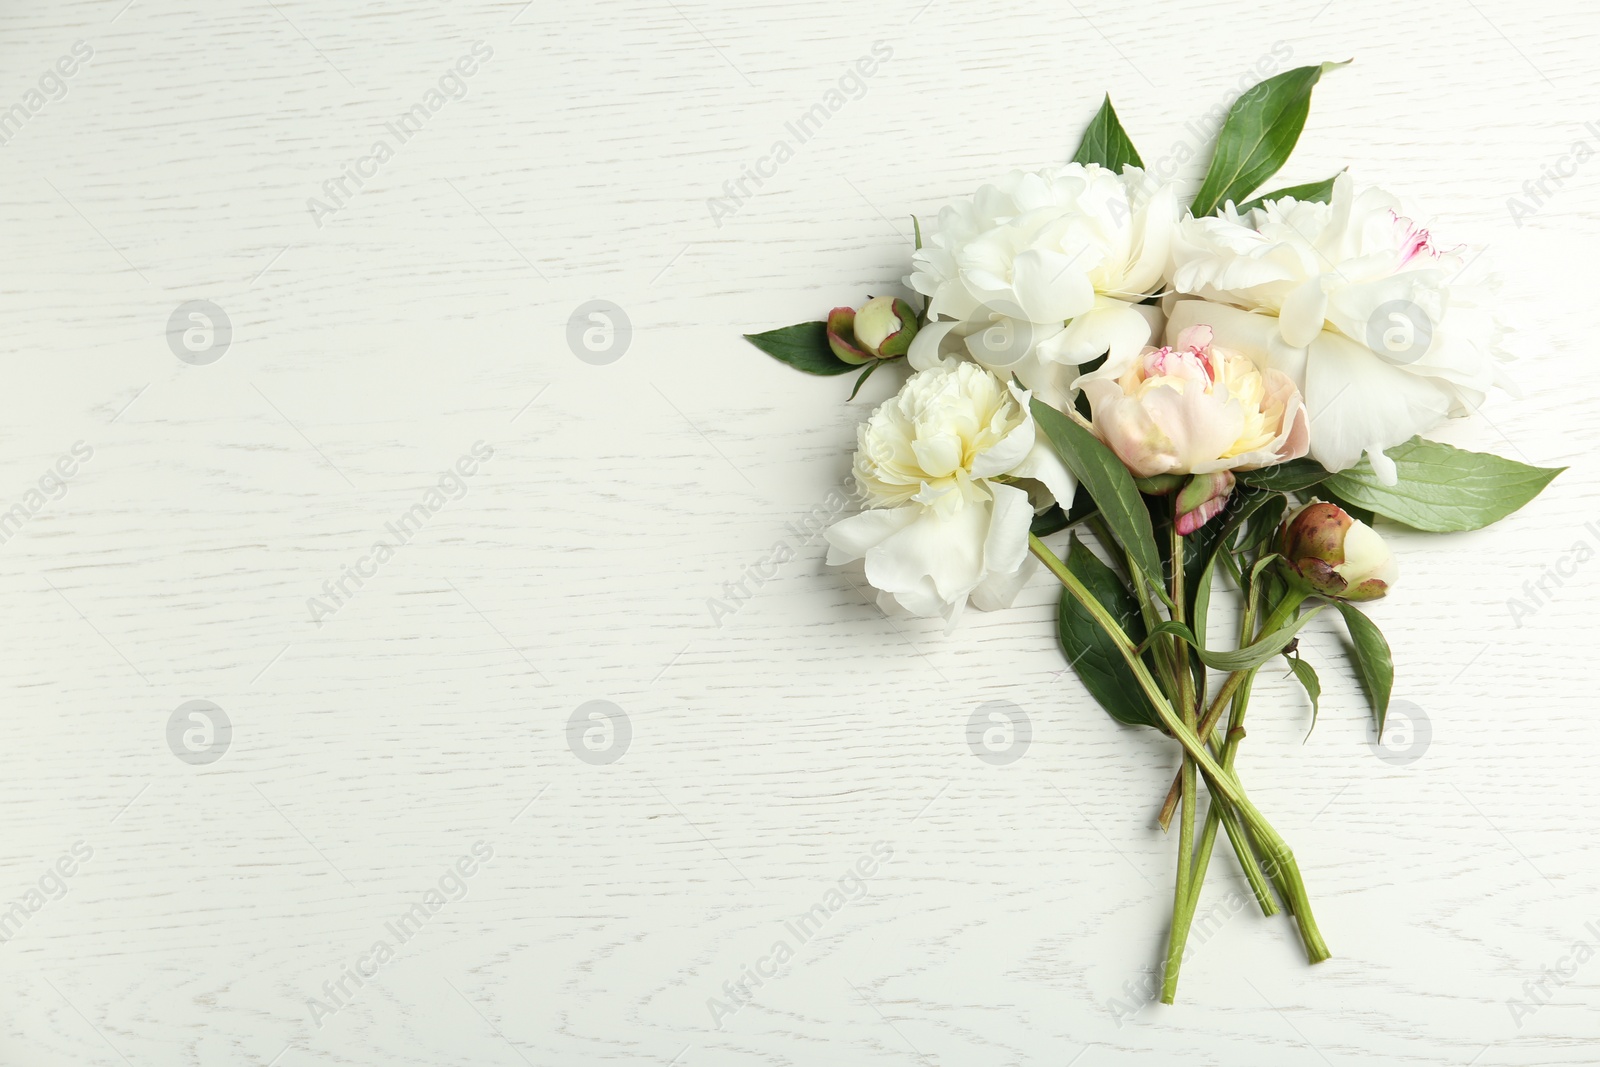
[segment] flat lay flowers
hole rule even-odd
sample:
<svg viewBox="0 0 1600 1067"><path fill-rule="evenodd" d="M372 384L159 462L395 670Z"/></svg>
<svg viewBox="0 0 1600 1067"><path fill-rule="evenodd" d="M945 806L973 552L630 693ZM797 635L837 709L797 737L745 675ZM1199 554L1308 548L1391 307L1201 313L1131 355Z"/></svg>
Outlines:
<svg viewBox="0 0 1600 1067"><path fill-rule="evenodd" d="M919 218L903 296L881 293L815 320L746 336L760 350L812 375L856 374L856 387L886 366L903 367L904 384L858 427L853 473L864 509L829 528L827 564L862 568L884 612L940 618L953 630L971 609L1001 610L1044 574L1062 587L1056 627L1063 655L1086 691L1116 721L1170 737L1177 766L1169 792L1148 799L1151 815L1176 838L1176 870L1160 997L1174 1001L1191 923L1220 834L1264 915L1286 914L1310 963L1330 957L1306 884L1318 861L1297 856L1251 799L1236 766L1257 671L1282 663L1304 687L1313 725L1322 688L1318 668L1300 655L1297 634L1317 614L1337 615L1348 633L1349 662L1382 735L1395 671L1387 640L1359 605L1400 593L1401 567L1382 537L1385 525L1439 533L1472 530L1512 515L1560 473L1426 439L1444 420L1472 416L1496 388L1508 387L1505 317L1492 286L1460 282L1471 254L1407 212L1397 198L1345 171L1316 182L1263 192L1298 142L1317 82L1341 63L1290 69L1244 92L1227 114L1196 192L1147 170L1108 98L1090 121L1071 163L1035 172L1014 170L942 207L931 227ZM1217 597L1235 601L1227 635L1209 623ZM1063 691L1058 712L1067 719L1088 711L1077 690Z"/></svg>

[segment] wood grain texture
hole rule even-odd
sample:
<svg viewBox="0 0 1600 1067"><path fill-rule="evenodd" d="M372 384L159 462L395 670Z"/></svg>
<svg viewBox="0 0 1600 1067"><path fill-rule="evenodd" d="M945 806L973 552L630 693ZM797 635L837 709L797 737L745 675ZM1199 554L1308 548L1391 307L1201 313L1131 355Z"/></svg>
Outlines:
<svg viewBox="0 0 1600 1067"><path fill-rule="evenodd" d="M0 15L0 113L83 40L93 54L1 147L0 513L82 441L93 456L0 547L10 725L0 789L0 910L35 888L78 841L93 854L0 947L0 1063L50 1065L926 1064L1537 1064L1597 1062L1600 960L1548 978L1580 941L1600 950L1600 722L1593 693L1600 508L1600 365L1592 356L1600 161L1585 161L1521 221L1506 204L1583 139L1596 148L1596 14L1578 4L1176 4L663 2L217 5L75 0ZM1355 58L1322 82L1286 182L1319 179L1345 165L1401 194L1441 241L1487 248L1519 335L1521 390L1440 436L1570 471L1524 512L1491 530L1442 538L1395 533L1405 581L1375 612L1401 665L1396 692L1432 737L1407 765L1379 760L1335 620L1313 622L1304 644L1326 687L1317 731L1293 679L1264 674L1241 764L1257 801L1296 847L1334 959L1308 969L1286 924L1228 908L1245 883L1220 849L1178 1006L1115 1010L1158 964L1175 848L1152 824L1175 752L1104 717L1062 665L1050 628L1055 593L1041 577L1009 612L972 616L958 632L885 619L804 530L846 475L854 424L896 384L881 375L847 406L843 381L802 379L738 339L899 284L916 215L1008 168L1062 162L1107 89L1146 160L1162 156L1276 44L1298 63ZM864 88L727 218L706 208L878 41L893 50ZM494 454L321 626L306 608L481 440ZM479 841L493 855L328 1019L311 1006ZM852 895L747 1006L715 1026L708 1004L844 879ZM178 361L164 333L175 307L202 298L226 309L232 346L210 366ZM622 359L595 367L568 349L568 317L590 299L615 301L634 325ZM194 698L220 705L234 730L223 759L191 766L168 747L168 717ZM990 767L967 749L968 718L990 700L1023 708L1033 740L1018 762ZM619 762L592 766L568 748L568 717L594 699L623 709L633 737ZM403 143L386 131L479 43L493 54ZM306 204L387 136L395 150L322 226ZM754 566L769 575L719 623L707 606ZM858 883L846 876L880 842L893 856ZM1507 1004L1542 980L1544 1004L1520 1019ZM1507 606L1543 577L1547 592L1530 615Z"/></svg>

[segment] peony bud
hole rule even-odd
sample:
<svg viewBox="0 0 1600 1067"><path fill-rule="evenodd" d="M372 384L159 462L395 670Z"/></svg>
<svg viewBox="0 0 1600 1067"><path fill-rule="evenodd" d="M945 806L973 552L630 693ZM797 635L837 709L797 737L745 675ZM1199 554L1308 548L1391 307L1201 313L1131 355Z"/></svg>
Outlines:
<svg viewBox="0 0 1600 1067"><path fill-rule="evenodd" d="M917 331L917 315L906 301L886 296L872 297L858 312L848 307L834 308L827 318L827 333L830 348L838 358L852 364L863 364L875 358L893 359L904 355Z"/></svg>
<svg viewBox="0 0 1600 1067"><path fill-rule="evenodd" d="M1225 508L1235 485L1235 477L1231 471L1225 470L1206 474L1199 474L1192 476L1178 493L1176 523L1178 534L1187 536L1197 531Z"/></svg>
<svg viewBox="0 0 1600 1067"><path fill-rule="evenodd" d="M1314 500L1291 513L1285 520L1280 532L1278 549L1291 582L1303 590L1329 598L1362 602L1383 597L1398 576L1398 567L1380 535L1333 504Z"/></svg>

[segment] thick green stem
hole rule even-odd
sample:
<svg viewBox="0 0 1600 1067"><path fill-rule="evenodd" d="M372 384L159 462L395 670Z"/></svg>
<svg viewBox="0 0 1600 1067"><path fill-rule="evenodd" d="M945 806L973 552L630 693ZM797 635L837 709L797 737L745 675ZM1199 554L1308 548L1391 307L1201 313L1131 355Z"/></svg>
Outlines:
<svg viewBox="0 0 1600 1067"><path fill-rule="evenodd" d="M1214 759L1203 741L1181 720L1129 640L1109 611L1043 542L1030 533L1030 550L1036 555L1105 632L1121 654L1168 731L1193 759L1211 791L1234 806L1266 855L1269 868L1282 873L1290 903L1311 962L1320 962L1330 955L1313 918L1299 867L1291 849L1247 796L1237 779Z"/></svg>

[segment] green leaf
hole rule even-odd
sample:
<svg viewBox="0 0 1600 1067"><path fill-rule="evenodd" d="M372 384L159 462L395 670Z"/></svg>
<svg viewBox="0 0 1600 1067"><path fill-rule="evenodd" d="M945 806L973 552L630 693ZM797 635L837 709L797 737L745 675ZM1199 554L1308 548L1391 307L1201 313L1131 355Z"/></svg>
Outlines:
<svg viewBox="0 0 1600 1067"><path fill-rule="evenodd" d="M857 380L846 402L853 400L859 392L862 386L878 367L887 361L880 359L876 359L866 365Z"/></svg>
<svg viewBox="0 0 1600 1067"><path fill-rule="evenodd" d="M1133 563L1157 591L1163 590L1166 581L1148 512L1128 470L1110 449L1091 433L1066 416L1034 397L1031 406L1034 418L1078 482L1097 504L1102 517Z"/></svg>
<svg viewBox="0 0 1600 1067"><path fill-rule="evenodd" d="M836 375L854 370L854 366L837 358L828 347L826 322L808 322L755 334L744 334L745 339L758 348L781 361L808 373L819 375Z"/></svg>
<svg viewBox="0 0 1600 1067"><path fill-rule="evenodd" d="M1343 602L1334 602L1344 620L1352 640L1352 655L1357 672L1361 679L1374 714L1379 739L1382 735L1392 690L1394 669L1391 651L1385 638L1375 623L1365 614L1353 605Z"/></svg>
<svg viewBox="0 0 1600 1067"><path fill-rule="evenodd" d="M1340 175L1336 175L1321 181L1286 187L1256 198L1238 207L1238 212L1243 213L1261 206L1266 202L1286 198L1291 198L1303 202L1326 203L1330 201L1335 180Z"/></svg>
<svg viewBox="0 0 1600 1067"><path fill-rule="evenodd" d="M1321 690L1319 678L1311 665L1298 656L1285 658L1295 677L1300 681L1310 699L1312 706L1312 723L1307 735L1315 728L1318 715Z"/></svg>
<svg viewBox="0 0 1600 1067"><path fill-rule="evenodd" d="M1296 459L1256 470L1237 472L1237 477L1240 482L1253 487L1288 492L1300 491L1321 483L1330 476L1330 472L1311 459Z"/></svg>
<svg viewBox="0 0 1600 1067"><path fill-rule="evenodd" d="M1223 671L1236 671L1258 667L1286 648L1301 628L1321 611L1320 607L1301 615L1298 619L1244 647L1236 650L1223 652L1206 649L1197 641L1193 632L1184 623L1168 620L1163 622L1149 631L1145 639L1146 645L1160 634L1174 634L1194 648L1198 657L1206 666Z"/></svg>
<svg viewBox="0 0 1600 1067"><path fill-rule="evenodd" d="M1095 163L1120 174L1125 165L1143 168L1143 162L1121 124L1107 94L1102 105L1086 129L1071 162L1083 164Z"/></svg>
<svg viewBox="0 0 1600 1067"><path fill-rule="evenodd" d="M1301 628L1321 611L1320 607L1303 614L1285 626L1262 637L1250 645L1232 652L1220 652L1198 651L1206 665L1218 670L1233 671L1257 667L1282 651L1295 637Z"/></svg>
<svg viewBox="0 0 1600 1067"><path fill-rule="evenodd" d="M920 228L920 222L914 214L911 216L914 227L914 238L915 236L914 246L916 250L920 250L923 246L923 240Z"/></svg>
<svg viewBox="0 0 1600 1067"><path fill-rule="evenodd" d="M1228 559L1227 551L1229 543L1238 529L1259 510L1270 503L1276 504L1280 514L1284 501L1280 494L1252 490L1246 487L1236 491L1221 515L1199 531L1185 539L1187 549L1193 544L1200 553L1199 559L1187 562L1186 579L1191 599L1188 617L1192 620L1195 634L1204 643L1215 568L1219 556Z"/></svg>
<svg viewBox="0 0 1600 1067"><path fill-rule="evenodd" d="M1196 217L1210 215L1229 200L1240 202L1280 169L1295 146L1308 114L1312 90L1325 72L1346 64L1326 63L1292 69L1260 83L1243 93L1230 109L1219 136L1206 177L1190 209Z"/></svg>
<svg viewBox="0 0 1600 1067"><path fill-rule="evenodd" d="M1030 526L1030 533L1037 537L1043 538L1066 528L1069 524L1068 515L1057 505L1051 505L1047 510L1034 516Z"/></svg>
<svg viewBox="0 0 1600 1067"><path fill-rule="evenodd" d="M1330 476L1326 487L1344 500L1417 529L1434 532L1472 531L1504 518L1528 503L1565 468L1539 468L1485 453L1470 452L1417 437L1386 451L1397 467L1398 483L1388 487L1379 482L1366 457L1357 466Z"/></svg>
<svg viewBox="0 0 1600 1067"><path fill-rule="evenodd" d="M1116 720L1125 724L1160 727L1160 718L1112 639L1070 593L1064 589L1058 610L1058 636L1069 664L1100 706ZM1137 602L1118 576L1074 535L1065 560L1066 566L1121 624L1130 641L1138 642L1144 638L1143 624Z"/></svg>

